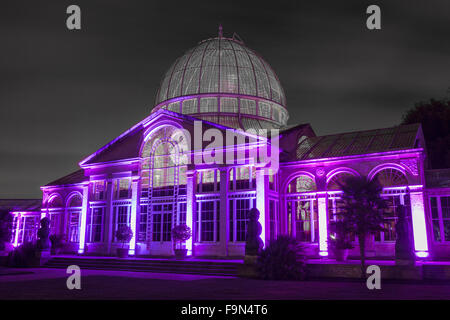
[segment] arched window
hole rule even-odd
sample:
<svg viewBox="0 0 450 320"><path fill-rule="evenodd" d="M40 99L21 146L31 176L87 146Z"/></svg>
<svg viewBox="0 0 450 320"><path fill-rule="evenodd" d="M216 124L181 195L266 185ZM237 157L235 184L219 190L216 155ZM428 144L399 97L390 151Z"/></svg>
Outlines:
<svg viewBox="0 0 450 320"><path fill-rule="evenodd" d="M380 231L375 234L375 242L394 242L396 239L396 234L395 227L397 220L397 209L399 205L405 205L407 210L407 218L410 219L411 215L411 210L409 204L409 195L396 193L397 194L387 194L383 196L387 201L388 207L384 214L384 220L383 224L384 230ZM407 186L408 182L404 174L400 170L393 168L385 168L375 174L372 179L378 179L379 183L384 187Z"/></svg>
<svg viewBox="0 0 450 320"><path fill-rule="evenodd" d="M168 245L171 240L171 229L173 224L182 220L180 217L186 214L186 207L185 202L179 203L179 199L177 196L186 194L186 174L188 159L187 153L189 150L188 145L190 142L180 129L169 125L164 125L153 131L147 139L142 149L141 155L143 159L141 170L142 178L141 183L142 189L141 198L149 198L148 208L141 211L140 224L139 228L140 239L145 239L147 234L147 229L151 229L151 235L149 239L157 245ZM158 204L153 200L165 197L164 205Z"/></svg>
<svg viewBox="0 0 450 320"><path fill-rule="evenodd" d="M350 177L353 177L354 175L348 172L340 172L342 173L335 174L328 182L327 186L327 190L339 190L343 189L339 186L344 184L346 179Z"/></svg>
<svg viewBox="0 0 450 320"><path fill-rule="evenodd" d="M387 168L378 172L372 179L378 179L379 183L384 187L399 186L404 186L408 185L408 182L406 178L402 172L396 169L392 168Z"/></svg>
<svg viewBox="0 0 450 320"><path fill-rule="evenodd" d="M62 208L63 206L61 198L57 195L55 195L50 198L48 202L48 207L51 208Z"/></svg>
<svg viewBox="0 0 450 320"><path fill-rule="evenodd" d="M58 195L51 195L48 201L49 214L50 224L50 234L60 234L62 230L61 230L63 222L63 208L64 206L61 197Z"/></svg>
<svg viewBox="0 0 450 320"><path fill-rule="evenodd" d="M315 191L317 188L315 182L311 177L305 175L301 175L291 180L292 181L288 184L287 193L297 193Z"/></svg>
<svg viewBox="0 0 450 320"><path fill-rule="evenodd" d="M187 151L187 141L181 130L171 126L165 126L152 133L146 142L142 150L142 156L144 159L142 165L142 196L147 198L149 189L153 190L153 196L168 196L173 195L173 191L174 187L181 186L180 191L181 195L185 192L187 155L184 151Z"/></svg>
<svg viewBox="0 0 450 320"><path fill-rule="evenodd" d="M82 199L81 195L77 194L75 194L75 195L71 197L69 203L68 202L68 207L81 207L82 205Z"/></svg>
<svg viewBox="0 0 450 320"><path fill-rule="evenodd" d="M79 243L80 218L82 203L82 196L77 193L71 197L69 201L67 210L68 218L67 229L68 241L72 243Z"/></svg>

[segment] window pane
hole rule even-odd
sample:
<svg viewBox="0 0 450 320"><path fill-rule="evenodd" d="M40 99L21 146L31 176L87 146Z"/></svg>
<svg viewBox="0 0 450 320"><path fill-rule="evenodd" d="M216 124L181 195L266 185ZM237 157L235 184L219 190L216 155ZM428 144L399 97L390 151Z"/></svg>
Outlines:
<svg viewBox="0 0 450 320"><path fill-rule="evenodd" d="M430 199L431 211L432 215L432 219L437 219L439 218L438 214L437 199L436 197L431 197Z"/></svg>
<svg viewBox="0 0 450 320"><path fill-rule="evenodd" d="M201 202L201 241L214 241L214 226L215 218L214 205L215 205L214 201L207 201L205 202Z"/></svg>
<svg viewBox="0 0 450 320"><path fill-rule="evenodd" d="M443 224L444 226L444 237L445 241L450 241L450 220L444 220Z"/></svg>
<svg viewBox="0 0 450 320"><path fill-rule="evenodd" d="M433 228L434 240L438 242L442 241L441 240L440 229L439 222L440 221L437 220L433 221Z"/></svg>
<svg viewBox="0 0 450 320"><path fill-rule="evenodd" d="M450 219L450 197L441 197L441 202L442 218L445 219Z"/></svg>

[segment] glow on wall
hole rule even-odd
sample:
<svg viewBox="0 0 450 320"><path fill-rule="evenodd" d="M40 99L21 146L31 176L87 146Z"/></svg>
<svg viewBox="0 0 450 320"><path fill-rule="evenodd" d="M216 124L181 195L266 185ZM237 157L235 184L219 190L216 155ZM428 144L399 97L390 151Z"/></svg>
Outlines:
<svg viewBox="0 0 450 320"><path fill-rule="evenodd" d="M428 257L428 243L426 225L424 205L423 196L423 192L411 192L410 195L411 206L412 218L413 231L414 237L414 245L417 257Z"/></svg>

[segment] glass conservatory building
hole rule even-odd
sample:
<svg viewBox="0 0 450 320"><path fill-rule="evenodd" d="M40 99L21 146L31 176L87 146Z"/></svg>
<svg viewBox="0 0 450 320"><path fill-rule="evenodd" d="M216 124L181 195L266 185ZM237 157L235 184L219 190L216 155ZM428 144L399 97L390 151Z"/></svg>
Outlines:
<svg viewBox="0 0 450 320"><path fill-rule="evenodd" d="M52 234L65 234L70 245L67 250L84 254L112 255L120 245L114 234L121 225L129 225L134 235L128 245L130 255L173 255L172 227L185 223L192 228L192 237L184 244L191 254L197 256L242 256L244 252L248 209L256 207L259 212L264 244L280 235L290 235L307 245L310 256L328 256L327 242L329 221L340 208L339 182L346 177L363 175L380 181L384 187L382 196L388 200L390 205L385 218L385 230L374 235L368 250L374 256L393 256L395 247L396 206L406 205L413 230L415 251L418 256L450 257L450 170L426 170L426 149L420 125L408 125L372 130L317 136L309 124L287 126L288 112L284 91L274 71L262 57L236 38L225 38L220 31L218 37L204 40L176 60L163 77L153 109L149 116L79 163L80 170L41 187L43 196L40 212L15 212L17 235L24 226L20 222L24 216L50 217ZM200 163L192 160L210 149L212 138L207 134L211 131L225 135L231 131L237 138L213 152L226 156L245 148L244 159L223 163ZM279 160L276 169L272 163L250 161L249 152L269 146L275 148ZM261 135L249 133L249 129L278 129L279 135L275 145L274 140ZM354 252L358 256L358 247L356 242ZM19 237L14 244L21 244Z"/></svg>

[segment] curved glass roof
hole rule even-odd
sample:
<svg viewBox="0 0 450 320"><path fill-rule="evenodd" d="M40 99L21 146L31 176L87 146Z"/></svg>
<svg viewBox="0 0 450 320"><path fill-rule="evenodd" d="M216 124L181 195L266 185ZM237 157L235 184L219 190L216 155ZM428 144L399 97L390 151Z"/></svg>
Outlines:
<svg viewBox="0 0 450 320"><path fill-rule="evenodd" d="M241 42L235 39L219 37L202 41L196 46L177 59L164 76L156 98L156 104L177 97L201 94L223 93L254 96L278 103L283 106L287 106L283 89L276 75L270 66L254 51L248 48Z"/></svg>

